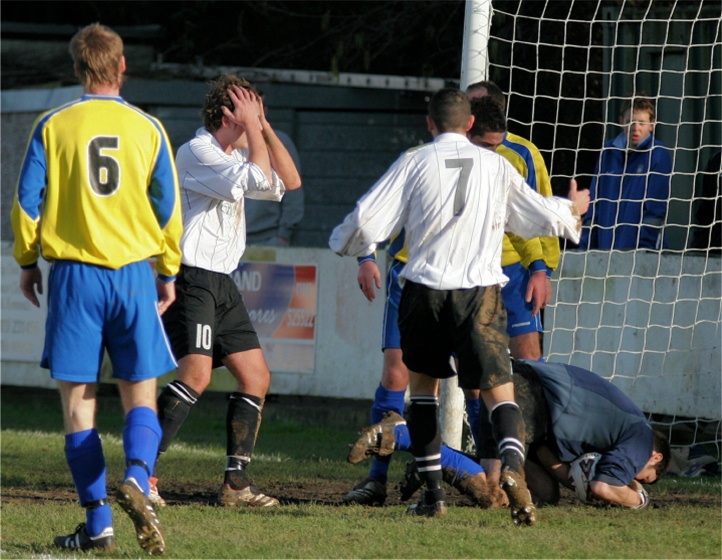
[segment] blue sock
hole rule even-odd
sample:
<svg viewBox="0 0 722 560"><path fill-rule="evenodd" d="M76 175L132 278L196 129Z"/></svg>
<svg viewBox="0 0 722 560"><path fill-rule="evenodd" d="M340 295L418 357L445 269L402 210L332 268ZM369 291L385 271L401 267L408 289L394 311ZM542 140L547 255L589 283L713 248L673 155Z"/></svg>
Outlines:
<svg viewBox="0 0 722 560"><path fill-rule="evenodd" d="M476 462L463 453L450 448L444 444L441 449L441 462L442 468L451 467L456 473L456 479L460 481L468 477L484 472L484 469Z"/></svg>
<svg viewBox="0 0 722 560"><path fill-rule="evenodd" d="M394 411L403 416L405 404L405 391L392 391L385 388L380 383L375 393L374 402L371 409L371 419L372 425L382 420L384 414L389 411ZM386 484L390 462L390 456L381 458L377 457L373 457L371 468L368 476L380 482Z"/></svg>
<svg viewBox="0 0 722 560"><path fill-rule="evenodd" d="M390 464L390 455L382 458L378 457L373 457L371 467L368 476L383 484L387 483L388 477L388 472Z"/></svg>
<svg viewBox="0 0 722 560"><path fill-rule="evenodd" d="M65 453L67 462L78 493L81 505L107 498L106 479L106 468L101 441L97 429L92 429L65 435ZM86 510L86 529L89 536L96 536L106 528L112 526L112 511L108 503L102 506Z"/></svg>
<svg viewBox="0 0 722 560"><path fill-rule="evenodd" d="M403 417L405 404L405 391L392 391L384 388L380 383L375 394L374 402L371 409L371 423L375 424L381 421L384 414L389 411L394 411Z"/></svg>
<svg viewBox="0 0 722 560"><path fill-rule="evenodd" d="M147 496L149 489L148 476L153 472L162 433L157 415L150 407L136 407L128 412L125 419L125 425L123 431L123 445L126 461L126 469L124 478L134 477L144 492ZM137 461L142 464L133 463Z"/></svg>
<svg viewBox="0 0 722 560"><path fill-rule="evenodd" d="M466 411L471 431L477 450L479 447L479 432L480 400L479 398L465 398Z"/></svg>
<svg viewBox="0 0 722 560"><path fill-rule="evenodd" d="M411 441L407 425L403 424L395 427L394 430L395 442L395 449L402 451L410 451L411 447Z"/></svg>

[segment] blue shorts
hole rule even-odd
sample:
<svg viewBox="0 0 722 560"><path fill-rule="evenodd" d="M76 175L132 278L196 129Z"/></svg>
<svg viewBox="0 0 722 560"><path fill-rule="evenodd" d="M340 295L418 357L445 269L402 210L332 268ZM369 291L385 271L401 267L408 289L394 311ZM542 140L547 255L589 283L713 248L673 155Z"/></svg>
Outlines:
<svg viewBox="0 0 722 560"><path fill-rule="evenodd" d="M157 293L152 268L144 261L130 264L116 270L73 261L57 261L52 264L48 280L48 309L45 343L40 367L50 369L52 379L80 383L94 383L98 381L104 350L108 352L113 368L113 377L129 381L140 381L158 377L177 367L157 310Z"/></svg>
<svg viewBox="0 0 722 560"><path fill-rule="evenodd" d="M386 282L386 288L387 296L384 314L382 351L388 348L395 349L401 349L400 333L398 323L398 311L402 293L402 289L399 283L399 275L405 266L404 262L394 259L388 271Z"/></svg>
<svg viewBox="0 0 722 560"><path fill-rule="evenodd" d="M502 298L507 311L507 332L510 338L523 334L534 332L543 332L540 313L532 317L533 302L526 303L525 299L528 283L530 278L529 271L520 263L516 263L502 268L504 273L510 280L502 289Z"/></svg>

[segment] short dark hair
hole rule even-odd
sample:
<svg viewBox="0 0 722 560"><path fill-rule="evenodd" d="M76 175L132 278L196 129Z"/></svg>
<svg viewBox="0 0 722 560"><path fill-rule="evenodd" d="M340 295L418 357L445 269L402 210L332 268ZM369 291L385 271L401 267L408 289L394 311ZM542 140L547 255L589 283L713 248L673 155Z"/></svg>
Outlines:
<svg viewBox="0 0 722 560"><path fill-rule="evenodd" d="M474 83L466 87L466 94L471 93L482 88L487 90L488 96L492 98L505 112L506 108L506 98L500 87L493 82L485 80Z"/></svg>
<svg viewBox="0 0 722 560"><path fill-rule="evenodd" d="M222 107L224 106L228 108L232 111L234 107L227 90L233 85L235 85L258 94L257 89L249 82L243 78L233 74L225 74L210 82L210 88L204 99L204 103L201 112L201 117L205 127L208 131L213 132L217 131L221 126L223 116Z"/></svg>
<svg viewBox="0 0 722 560"><path fill-rule="evenodd" d="M657 479L661 478L668 470L669 468L671 457L671 450L668 438L666 437L664 433L658 430L653 430L653 449L654 451L662 454L662 460L654 466L657 475Z"/></svg>
<svg viewBox="0 0 722 560"><path fill-rule="evenodd" d="M472 128L469 131L469 135L473 136L477 135L482 136L488 132L503 133L507 131L507 124L503 109L498 104L490 95L480 98L471 99L471 111L475 118Z"/></svg>
<svg viewBox="0 0 722 560"><path fill-rule="evenodd" d="M450 88L443 88L435 93L430 100L428 108L428 114L434 122L438 130L442 132L455 129L464 128L468 122L471 113L470 102L464 93L458 89Z"/></svg>

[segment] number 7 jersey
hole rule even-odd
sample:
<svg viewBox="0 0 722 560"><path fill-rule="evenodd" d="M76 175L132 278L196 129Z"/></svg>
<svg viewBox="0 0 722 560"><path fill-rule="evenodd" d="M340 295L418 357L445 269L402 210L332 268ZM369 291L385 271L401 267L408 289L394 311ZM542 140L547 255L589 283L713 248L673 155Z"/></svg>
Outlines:
<svg viewBox="0 0 722 560"><path fill-rule="evenodd" d="M156 256L156 271L165 277L176 276L180 263L179 242L182 230L178 180L170 144L160 122L119 97L86 94L82 98L42 114L35 122L19 178L11 215L15 239L14 255L20 266L33 266L41 255L48 260L72 260L114 269Z"/></svg>
<svg viewBox="0 0 722 560"><path fill-rule="evenodd" d="M365 256L376 250L376 246L405 228L408 260L400 277L437 290L464 289L480 286L504 285L508 279L502 272L501 261L503 234L507 230L526 238L563 235L571 239L578 239L582 221L570 200L543 196L532 190L508 161L494 152L475 146L463 135L451 131L437 135L433 142L407 150L357 203L355 209L333 232L329 241L330 248L340 255Z"/></svg>

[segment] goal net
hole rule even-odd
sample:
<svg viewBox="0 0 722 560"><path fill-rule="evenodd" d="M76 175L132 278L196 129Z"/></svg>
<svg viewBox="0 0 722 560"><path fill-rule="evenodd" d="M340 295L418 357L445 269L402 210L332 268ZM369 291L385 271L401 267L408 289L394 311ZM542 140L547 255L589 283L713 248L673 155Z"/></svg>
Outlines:
<svg viewBox="0 0 722 560"><path fill-rule="evenodd" d="M554 298L544 313L544 346L546 359L590 368L622 388L678 446L700 445L720 455L721 384L720 331L722 280L720 229L720 163L714 157L722 142L722 49L719 3L699 1L570 1L550 0L539 2L494 0L472 4L486 20L469 31L488 35L483 73L506 93L509 130L535 142L545 158L555 194L566 196L570 177L576 178L580 188L590 187L604 142L620 134L619 118L623 102L631 97L649 96L657 107L654 136L670 149L672 160L671 188L663 231L667 248L660 250L582 250L570 244L562 247L562 260L553 277ZM469 75L462 87L476 80Z"/></svg>

